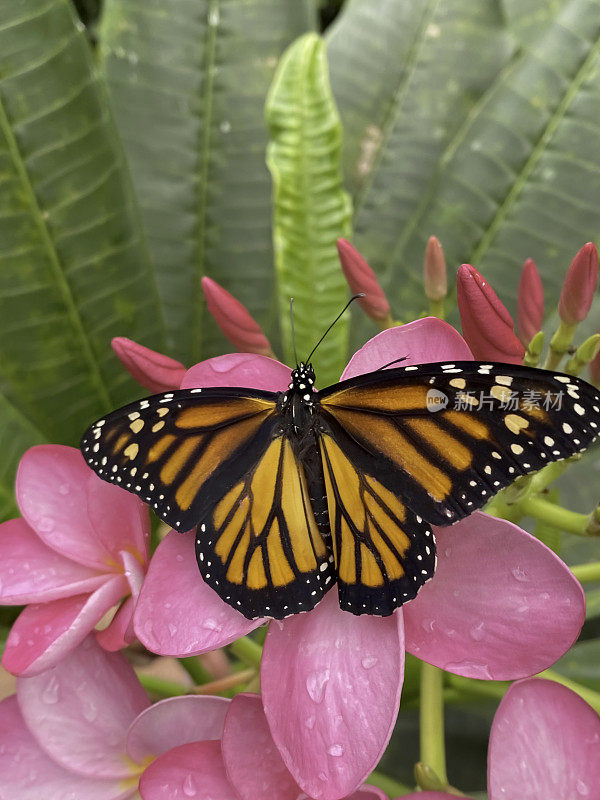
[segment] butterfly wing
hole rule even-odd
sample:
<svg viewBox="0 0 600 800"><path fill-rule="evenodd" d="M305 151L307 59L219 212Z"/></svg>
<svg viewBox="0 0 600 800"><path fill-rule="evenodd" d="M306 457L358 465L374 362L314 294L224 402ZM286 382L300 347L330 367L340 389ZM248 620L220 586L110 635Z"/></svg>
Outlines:
<svg viewBox="0 0 600 800"><path fill-rule="evenodd" d="M264 453L278 423L275 395L271 393L220 387L216 388L179 390L150 397L121 408L93 424L82 437L81 449L86 462L99 476L136 494L153 508L158 516L174 528L184 531L196 526L201 518Z"/></svg>
<svg viewBox="0 0 600 800"><path fill-rule="evenodd" d="M311 506L306 476L289 439L282 435L272 440L261 457L250 470L241 476L209 513L200 526L196 542L198 564L205 581L215 589L223 599L249 618L267 616L281 619L295 613L312 609L335 582L332 554L318 530Z"/></svg>
<svg viewBox="0 0 600 800"><path fill-rule="evenodd" d="M460 362L417 365L366 374L321 391L319 398L324 422L350 462L378 480L417 514L433 524L446 525L464 517L485 504L493 494L522 475L583 450L596 439L600 424L600 397L596 389L577 377L514 365Z"/></svg>
<svg viewBox="0 0 600 800"><path fill-rule="evenodd" d="M183 531L196 527L196 554L202 578L227 602L249 618L265 616L280 618L299 611L310 610L335 582L331 555L316 526L303 467L283 433L275 394L238 389L216 388L174 391L151 397L124 407L92 425L82 439L81 447L85 460L98 475L138 495L168 524Z"/></svg>

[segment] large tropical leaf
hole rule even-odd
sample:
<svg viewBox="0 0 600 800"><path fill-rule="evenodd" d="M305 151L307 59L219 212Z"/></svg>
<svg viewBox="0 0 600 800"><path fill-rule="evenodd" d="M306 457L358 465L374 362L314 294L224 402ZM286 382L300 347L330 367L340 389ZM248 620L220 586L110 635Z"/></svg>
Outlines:
<svg viewBox="0 0 600 800"><path fill-rule="evenodd" d="M273 340L277 338L271 227L271 184L264 160L267 137L263 104L281 51L312 24L310 0L195 0L106 0L100 35L101 54L119 129L125 146L142 209L167 324L170 353L189 363L222 351L225 342L205 310L199 282L203 275L210 275L245 303Z"/></svg>
<svg viewBox="0 0 600 800"><path fill-rule="evenodd" d="M545 34L548 28L562 11L569 0L502 0L502 5L504 10L507 27L514 33L523 47L527 48L532 46L539 38Z"/></svg>
<svg viewBox="0 0 600 800"><path fill-rule="evenodd" d="M343 189L340 169L342 138L341 125L329 84L324 41L315 34L307 34L295 42L283 56L268 96L266 110L271 136L267 157L274 184L274 234L279 303L287 359L290 364L294 360L289 312L290 297L295 299L294 318L298 358L306 359L323 328L337 316L347 298L348 290L337 256L336 238L348 235L351 211L350 198ZM314 358L321 386L336 381L345 363L347 344L347 319L338 323L320 346Z"/></svg>
<svg viewBox="0 0 600 800"><path fill-rule="evenodd" d="M24 447L36 441L51 440L74 444L90 420L130 397L131 388L110 349L111 334L123 333L155 346L162 345L160 312L155 285L120 147L108 112L106 96L94 70L87 41L68 0L5 0L0 6L0 419L2 454L1 485L10 489L15 463Z"/></svg>

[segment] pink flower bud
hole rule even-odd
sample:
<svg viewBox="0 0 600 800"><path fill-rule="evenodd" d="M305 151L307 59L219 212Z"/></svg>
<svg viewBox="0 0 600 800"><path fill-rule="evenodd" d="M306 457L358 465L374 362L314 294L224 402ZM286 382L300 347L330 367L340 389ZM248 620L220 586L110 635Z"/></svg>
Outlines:
<svg viewBox="0 0 600 800"><path fill-rule="evenodd" d="M374 272L357 250L346 239L340 238L336 241L342 269L353 294L364 293L365 296L358 301L367 315L378 321L391 321L389 304L384 292L378 282Z"/></svg>
<svg viewBox="0 0 600 800"><path fill-rule="evenodd" d="M457 283L457 297L462 325L463 336L476 359L512 363L522 363L525 349L514 332L512 318L493 290L476 268L464 263L458 270Z"/></svg>
<svg viewBox="0 0 600 800"><path fill-rule="evenodd" d="M268 340L260 327L252 317L245 306L211 278L202 277L202 286L209 310L225 337L241 352L272 356L273 352Z"/></svg>
<svg viewBox="0 0 600 800"><path fill-rule="evenodd" d="M530 258L525 261L520 279L517 304L518 310L517 314L519 337L525 347L541 328L543 319L544 309L543 285L538 271L534 261Z"/></svg>
<svg viewBox="0 0 600 800"><path fill-rule="evenodd" d="M445 258L441 244L436 236L431 236L428 241L425 252L424 263L424 283L425 293L428 299L435 302L439 302L447 296L447 275Z"/></svg>
<svg viewBox="0 0 600 800"><path fill-rule="evenodd" d="M583 320L587 315L591 306L598 279L598 253L594 243L588 242L578 252L572 261L567 272L559 300L558 309L561 320L568 325L574 325Z"/></svg>
<svg viewBox="0 0 600 800"><path fill-rule="evenodd" d="M136 381L153 393L157 393L179 388L186 371L185 366L174 359L145 347L128 338L122 337L114 337L111 342L114 351L124 366Z"/></svg>

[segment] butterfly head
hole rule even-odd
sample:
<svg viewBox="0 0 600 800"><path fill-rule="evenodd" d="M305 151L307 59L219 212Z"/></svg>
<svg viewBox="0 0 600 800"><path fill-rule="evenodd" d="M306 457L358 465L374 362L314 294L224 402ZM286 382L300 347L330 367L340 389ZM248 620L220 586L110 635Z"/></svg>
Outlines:
<svg viewBox="0 0 600 800"><path fill-rule="evenodd" d="M311 394L315 391L314 387L315 381L315 373L312 364L301 362L291 373L291 381L289 387L290 390L299 394L307 400L311 400Z"/></svg>

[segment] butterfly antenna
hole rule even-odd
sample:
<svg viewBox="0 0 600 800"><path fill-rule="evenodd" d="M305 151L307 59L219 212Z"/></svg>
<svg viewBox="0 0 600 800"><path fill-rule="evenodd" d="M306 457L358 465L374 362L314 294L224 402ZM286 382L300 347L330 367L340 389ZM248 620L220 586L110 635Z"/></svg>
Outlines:
<svg viewBox="0 0 600 800"><path fill-rule="evenodd" d="M296 347L295 333L294 320L293 305L294 299L290 297L290 311L291 327L294 355L296 367L298 367L298 361Z"/></svg>
<svg viewBox="0 0 600 800"><path fill-rule="evenodd" d="M318 347L322 342L325 338L329 332L343 315L350 305L356 300L364 297L366 295L363 293L359 293L352 296L349 300L333 322L329 326L325 332L321 337L307 358L305 363L310 363L311 358Z"/></svg>

